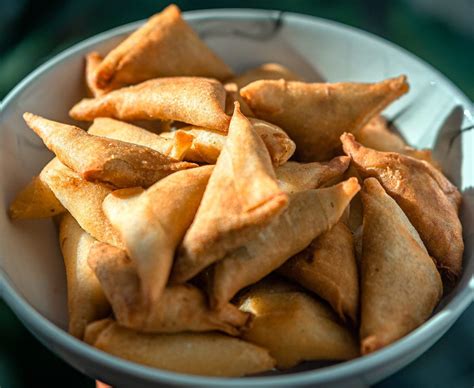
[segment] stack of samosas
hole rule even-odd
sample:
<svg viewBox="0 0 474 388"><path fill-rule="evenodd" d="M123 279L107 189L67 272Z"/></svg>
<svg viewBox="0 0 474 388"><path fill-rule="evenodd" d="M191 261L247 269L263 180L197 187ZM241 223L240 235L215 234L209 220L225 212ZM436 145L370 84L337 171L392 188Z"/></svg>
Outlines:
<svg viewBox="0 0 474 388"><path fill-rule="evenodd" d="M69 112L73 119L92 123L86 130L25 112L24 120L56 156L18 195L9 209L12 219L59 217L59 239L66 269L70 333L105 352L146 365L183 373L220 376L241 376L291 367L308 360L341 361L376 351L411 332L429 318L443 294L443 286L453 286L461 272L463 250L462 227L458 217L461 195L441 171L428 150L415 150L389 129L380 111L409 90L405 75L373 83L306 83L295 73L279 64L266 64L238 75L204 44L173 4L155 16L106 55L87 54L85 79L92 97L79 101Z"/></svg>

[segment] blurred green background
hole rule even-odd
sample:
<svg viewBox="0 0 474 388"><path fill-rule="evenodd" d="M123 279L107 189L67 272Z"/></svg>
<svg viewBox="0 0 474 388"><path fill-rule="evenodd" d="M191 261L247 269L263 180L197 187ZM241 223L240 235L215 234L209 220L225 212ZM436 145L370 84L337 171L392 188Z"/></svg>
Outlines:
<svg viewBox="0 0 474 388"><path fill-rule="evenodd" d="M354 1L309 0L237 1L220 0L194 1L174 1L184 10L212 8L265 8L304 13L342 22L377 34L407 49L431 64L446 75L472 100L474 96L474 0L376 0ZM75 43L105 30L133 21L145 18L161 9L169 3L165 1L137 0L132 1L116 0L48 1L0 0L0 99L4 97L23 77L49 58ZM20 323L6 305L0 301L0 388L48 386L59 384L71 387L94 387L94 382L73 369L56 357L34 339ZM420 358L402 371L380 383L377 387L474 387L474 306L471 306L447 334L432 348Z"/></svg>

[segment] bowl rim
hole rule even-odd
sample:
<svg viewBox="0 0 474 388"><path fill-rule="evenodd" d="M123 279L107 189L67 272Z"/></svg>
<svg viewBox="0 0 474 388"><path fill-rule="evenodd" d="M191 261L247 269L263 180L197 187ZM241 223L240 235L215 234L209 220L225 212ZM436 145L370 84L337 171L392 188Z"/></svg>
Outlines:
<svg viewBox="0 0 474 388"><path fill-rule="evenodd" d="M95 348L77 339L50 321L29 304L16 288L0 266L0 296L34 335L54 343L80 357L113 370L119 370L128 375L151 381L178 384L198 384L208 386L258 386L267 385L286 386L294 384L322 383L339 380L373 369L394 361L411 350L420 346L435 333L445 332L472 302L474 291L474 280L472 274L469 282L438 312L418 328L394 343L374 353L341 363L317 369L278 375L235 378L210 377L178 373L145 366L109 354ZM401 52L411 60L426 68L437 76L438 80L462 101L464 111L469 113L470 101L463 92L438 70L406 50L385 39L360 29L337 22L309 15L271 10L226 8L220 9L201 10L182 12L185 20L230 19L255 20L272 17L282 14L285 19L294 23L318 24L328 28L333 28L374 40ZM0 117L7 106L36 78L52 70L59 63L87 47L122 34L129 33L145 22L143 20L123 25L106 31L79 42L51 58L28 75L11 90L0 104Z"/></svg>

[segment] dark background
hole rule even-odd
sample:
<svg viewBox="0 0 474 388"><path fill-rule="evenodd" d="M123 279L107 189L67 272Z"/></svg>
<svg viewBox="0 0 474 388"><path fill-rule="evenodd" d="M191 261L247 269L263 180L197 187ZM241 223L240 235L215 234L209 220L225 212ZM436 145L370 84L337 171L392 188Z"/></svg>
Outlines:
<svg viewBox="0 0 474 388"><path fill-rule="evenodd" d="M472 100L474 95L474 0L396 0L390 1L376 0L354 1L309 0L235 1L188 1L176 1L182 10L213 8L258 8L275 9L303 13L338 21L375 33L407 49L431 64L446 75ZM47 59L75 43L105 30L133 21L145 18L160 10L169 3L165 1L137 0L132 1L116 0L48 1L0 0L0 100L26 75ZM63 385L69 387L94 387L93 381L71 368L39 344L20 323L6 305L0 301L0 388ZM447 334L423 356L402 371L380 383L377 387L474 387L474 306L471 306Z"/></svg>

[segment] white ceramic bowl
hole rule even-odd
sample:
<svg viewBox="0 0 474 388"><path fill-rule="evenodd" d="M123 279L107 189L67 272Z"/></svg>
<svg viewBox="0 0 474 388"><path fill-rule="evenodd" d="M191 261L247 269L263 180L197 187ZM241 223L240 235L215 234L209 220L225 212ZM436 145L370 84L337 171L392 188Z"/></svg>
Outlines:
<svg viewBox="0 0 474 388"><path fill-rule="evenodd" d="M306 16L268 11L242 10L212 10L185 13L185 17L216 52L238 71L265 62L280 62L310 79L316 79L315 70L328 81L373 81L407 73L411 88L410 94L391 106L385 113L396 125L408 142L419 147L435 147L436 155L451 178L464 191L463 220L466 246L463 275L455 289L445 297L433 316L419 328L394 344L373 354L347 362L316 369L307 365L291 373L236 379L209 378L178 374L146 367L117 358L97 350L67 334L65 273L58 247L56 230L50 220L11 223L5 211L15 194L51 157L39 138L28 129L21 118L23 112L28 111L69 123L68 109L84 95L83 56L92 49L105 53L141 23L134 23L106 32L76 45L50 60L23 80L4 100L0 116L0 294L27 328L45 345L74 367L91 377L119 386L148 386L160 383L172 385L198 384L205 386L258 386L329 385L359 386L374 383L402 368L423 353L443 335L472 301L474 286L472 279L474 264L473 252L474 238L474 183L473 170L474 131L459 133L459 129L472 125L472 103L452 84L438 72L409 53L381 39L361 31L332 22Z"/></svg>

